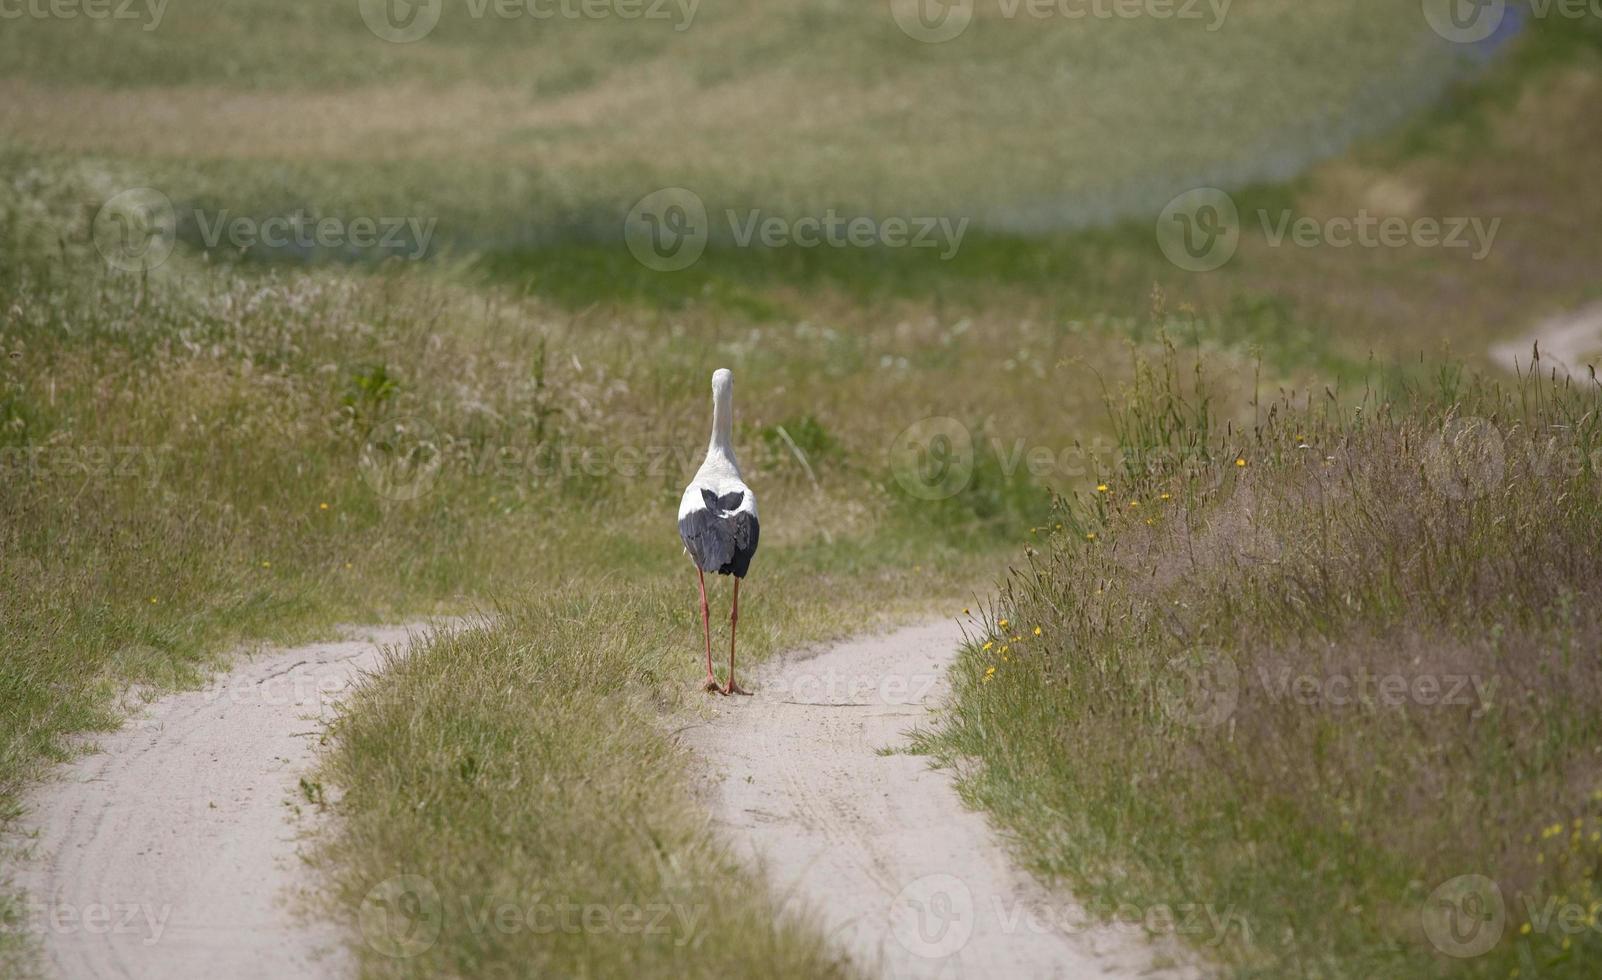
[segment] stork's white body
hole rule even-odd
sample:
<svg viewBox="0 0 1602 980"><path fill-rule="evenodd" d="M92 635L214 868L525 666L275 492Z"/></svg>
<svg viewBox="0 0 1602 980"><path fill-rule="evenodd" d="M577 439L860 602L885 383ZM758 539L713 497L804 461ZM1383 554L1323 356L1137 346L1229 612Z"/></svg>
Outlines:
<svg viewBox="0 0 1602 980"><path fill-rule="evenodd" d="M686 551L701 571L744 577L755 552L760 528L755 495L742 478L732 447L732 373L721 369L713 375L713 427L705 460L684 492L678 514L679 529Z"/></svg>
<svg viewBox="0 0 1602 980"><path fill-rule="evenodd" d="M757 547L760 529L755 495L742 479L732 446L732 373L722 368L712 375L713 425L706 458L682 496L677 525L686 551L697 569L706 653L705 690L725 694L747 694L734 682L735 628L738 619L739 589ZM707 572L734 576L731 605L729 674L725 685L719 687L712 666L709 609L704 578Z"/></svg>

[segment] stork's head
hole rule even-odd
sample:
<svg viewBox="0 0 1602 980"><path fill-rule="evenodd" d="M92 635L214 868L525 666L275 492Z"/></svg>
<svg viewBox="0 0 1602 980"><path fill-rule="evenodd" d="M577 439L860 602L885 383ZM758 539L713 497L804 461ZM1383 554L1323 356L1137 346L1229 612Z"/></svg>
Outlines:
<svg viewBox="0 0 1602 980"><path fill-rule="evenodd" d="M732 371L726 369L717 369L712 376L712 387L714 402L725 402L732 395L733 379Z"/></svg>

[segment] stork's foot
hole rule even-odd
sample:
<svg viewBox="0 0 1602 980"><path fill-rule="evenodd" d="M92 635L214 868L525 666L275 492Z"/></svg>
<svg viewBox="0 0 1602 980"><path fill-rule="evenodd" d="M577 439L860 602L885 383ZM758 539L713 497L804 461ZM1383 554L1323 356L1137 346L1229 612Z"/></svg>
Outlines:
<svg viewBox="0 0 1602 980"><path fill-rule="evenodd" d="M751 696L751 692L744 689L732 681L721 689L721 693L726 696L732 695Z"/></svg>
<svg viewBox="0 0 1602 980"><path fill-rule="evenodd" d="M713 675L709 674L706 679L701 690L708 693L724 693L721 687Z"/></svg>

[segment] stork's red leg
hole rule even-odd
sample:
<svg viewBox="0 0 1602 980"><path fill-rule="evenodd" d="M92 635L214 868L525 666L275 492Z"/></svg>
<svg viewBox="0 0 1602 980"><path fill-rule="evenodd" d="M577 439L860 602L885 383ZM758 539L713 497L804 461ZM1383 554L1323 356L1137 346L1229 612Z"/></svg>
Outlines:
<svg viewBox="0 0 1602 980"><path fill-rule="evenodd" d="M726 695L738 694L743 695L751 694L737 685L734 678L735 654L735 629L738 617L738 597L740 578L734 577L734 582L730 624L731 635L730 650L730 659L727 683L722 692Z"/></svg>
<svg viewBox="0 0 1602 980"><path fill-rule="evenodd" d="M715 678L712 663L712 653L710 641L709 609L704 580L704 572L697 568L700 596L700 609L703 621L703 628L706 656L706 670L707 674L703 689L709 692L715 692L720 690Z"/></svg>

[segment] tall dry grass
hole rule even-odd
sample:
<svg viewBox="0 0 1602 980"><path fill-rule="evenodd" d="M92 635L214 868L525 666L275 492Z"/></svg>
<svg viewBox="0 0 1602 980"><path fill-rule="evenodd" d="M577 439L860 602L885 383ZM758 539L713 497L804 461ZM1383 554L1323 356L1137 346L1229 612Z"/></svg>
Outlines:
<svg viewBox="0 0 1602 980"><path fill-rule="evenodd" d="M1113 398L1121 449L1094 492L1060 501L1057 531L1010 580L961 662L955 713L931 747L964 766L963 793L995 813L1035 871L1068 884L1102 910L1190 904L1237 913L1244 929L1190 936L1239 976L1587 976L1602 944L1594 879L1602 867L1602 776L1595 759L1602 693L1602 555L1595 546L1602 523L1602 387L1536 371L1508 384L1445 369L1426 385L1264 397L1247 426L1221 422L1202 368L1181 368L1173 352ZM1440 936L1449 915L1463 934L1498 938L1487 951Z"/></svg>

